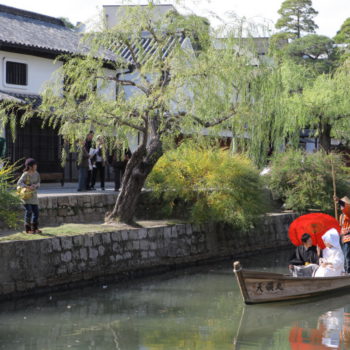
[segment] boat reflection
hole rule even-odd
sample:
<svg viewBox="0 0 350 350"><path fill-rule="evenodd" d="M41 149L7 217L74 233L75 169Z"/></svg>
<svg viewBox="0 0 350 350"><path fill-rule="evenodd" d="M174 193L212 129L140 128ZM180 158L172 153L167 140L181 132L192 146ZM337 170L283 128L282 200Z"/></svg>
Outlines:
<svg viewBox="0 0 350 350"><path fill-rule="evenodd" d="M307 350L336 349L350 349L350 313L344 310L350 311L349 306L346 307L334 310L321 315L318 319L317 328L306 328L303 324L298 322L290 331L289 340L292 350Z"/></svg>
<svg viewBox="0 0 350 350"><path fill-rule="evenodd" d="M342 296L329 299L325 298L308 303L290 303L282 305L248 306L244 308L237 334L234 340L234 350L256 349L287 350L322 350L329 349L350 350L350 296Z"/></svg>

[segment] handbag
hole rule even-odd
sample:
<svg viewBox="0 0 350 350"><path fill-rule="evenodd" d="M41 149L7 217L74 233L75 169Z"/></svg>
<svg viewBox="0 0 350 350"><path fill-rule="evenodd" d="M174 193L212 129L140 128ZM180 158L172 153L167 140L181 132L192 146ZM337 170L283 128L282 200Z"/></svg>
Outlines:
<svg viewBox="0 0 350 350"><path fill-rule="evenodd" d="M17 195L18 195L20 199L24 200L28 200L28 199L32 198L33 194L33 190L32 190L29 188L18 186L17 189Z"/></svg>
<svg viewBox="0 0 350 350"><path fill-rule="evenodd" d="M31 198L33 198L32 197L34 193L32 189L25 187L18 186L16 191L19 198L23 200L27 200ZM26 181L27 185L31 184L30 183L30 182L28 175Z"/></svg>

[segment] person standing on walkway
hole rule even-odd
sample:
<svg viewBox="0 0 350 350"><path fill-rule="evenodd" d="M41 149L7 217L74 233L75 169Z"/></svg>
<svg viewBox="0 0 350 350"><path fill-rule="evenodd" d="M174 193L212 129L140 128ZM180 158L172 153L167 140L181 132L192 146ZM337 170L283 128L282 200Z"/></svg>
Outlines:
<svg viewBox="0 0 350 350"><path fill-rule="evenodd" d="M341 227L341 233L340 231L342 247L345 263L344 265L346 273L350 273L350 199L346 196L340 199L338 197L334 197L334 200L338 203L342 213L339 218L339 223Z"/></svg>
<svg viewBox="0 0 350 350"><path fill-rule="evenodd" d="M91 176L91 174L89 179L89 150L91 147L92 140L93 136L93 132L90 132L87 137L85 141L82 141L81 145L81 149L79 150L78 161L78 187L77 191L84 191L88 189Z"/></svg>
<svg viewBox="0 0 350 350"><path fill-rule="evenodd" d="M109 163L113 168L114 170L114 191L119 191L121 187L122 181L123 176L128 162L132 155L130 149L124 149L123 151L123 146L120 142L116 142L116 143L111 155L108 157Z"/></svg>
<svg viewBox="0 0 350 350"><path fill-rule="evenodd" d="M84 190L89 190L91 186L92 174L92 168L90 165L91 163L89 157L87 161L87 172L85 176L86 177L85 182ZM84 145L85 150L89 156L89 152L92 147L92 144L94 136L94 131L90 130L91 131L87 134ZM85 161L84 164L85 165L86 165Z"/></svg>
<svg viewBox="0 0 350 350"><path fill-rule="evenodd" d="M92 164L92 177L90 190L95 190L95 185L98 172L99 173L101 185L101 190L105 190L105 171L104 146L104 141L102 136L99 134L96 138L96 143L95 148L90 148L89 154L90 156L90 160Z"/></svg>
<svg viewBox="0 0 350 350"><path fill-rule="evenodd" d="M25 233L42 233L39 229L39 203L37 194L37 190L40 186L40 176L37 170L37 163L33 158L28 158L25 162L25 168L23 173L17 183L17 186L29 190L26 196L22 198L25 210L24 220L25 224Z"/></svg>

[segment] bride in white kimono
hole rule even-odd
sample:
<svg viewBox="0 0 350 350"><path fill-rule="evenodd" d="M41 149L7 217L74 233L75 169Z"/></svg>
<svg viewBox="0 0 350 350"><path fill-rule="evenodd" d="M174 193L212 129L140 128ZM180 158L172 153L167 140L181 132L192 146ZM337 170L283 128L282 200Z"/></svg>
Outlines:
<svg viewBox="0 0 350 350"><path fill-rule="evenodd" d="M320 266L315 273L314 277L328 277L341 276L344 271L344 256L341 248L340 243L339 235L336 229L330 229L321 237L326 247L322 252L322 258L320 258Z"/></svg>

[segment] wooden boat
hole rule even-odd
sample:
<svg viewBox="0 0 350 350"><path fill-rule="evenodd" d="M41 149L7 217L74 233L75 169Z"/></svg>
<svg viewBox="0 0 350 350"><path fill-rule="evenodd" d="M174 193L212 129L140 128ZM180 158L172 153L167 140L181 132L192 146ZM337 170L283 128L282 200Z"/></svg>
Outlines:
<svg viewBox="0 0 350 350"><path fill-rule="evenodd" d="M262 272L247 270L243 270L239 261L233 263L234 270L240 289L243 299L246 304L253 304L289 300L303 298L319 295L323 293L350 288L350 276L328 277L317 278L311 277L294 277L277 273Z"/></svg>

